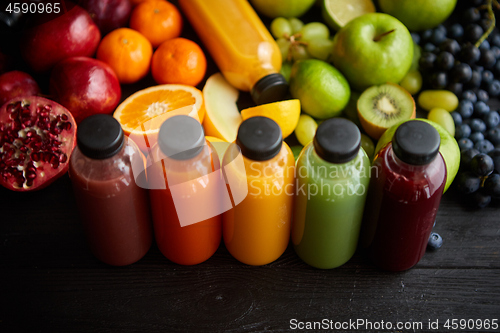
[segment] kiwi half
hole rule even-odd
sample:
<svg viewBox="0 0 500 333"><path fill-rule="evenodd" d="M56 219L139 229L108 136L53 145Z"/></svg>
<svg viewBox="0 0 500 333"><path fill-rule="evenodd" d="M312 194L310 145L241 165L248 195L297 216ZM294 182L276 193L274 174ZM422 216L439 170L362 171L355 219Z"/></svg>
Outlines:
<svg viewBox="0 0 500 333"><path fill-rule="evenodd" d="M373 86L366 89L359 98L357 104L357 109L360 122L367 134L374 139L378 140L385 130L397 123L404 120L415 118L416 112L416 107L415 102L410 93L400 86L392 83L388 83L380 85Z"/></svg>

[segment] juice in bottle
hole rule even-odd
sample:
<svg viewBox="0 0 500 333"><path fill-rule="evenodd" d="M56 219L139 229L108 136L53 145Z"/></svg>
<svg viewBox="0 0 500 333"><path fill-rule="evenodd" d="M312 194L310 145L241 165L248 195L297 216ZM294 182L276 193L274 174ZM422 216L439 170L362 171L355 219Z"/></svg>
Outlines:
<svg viewBox="0 0 500 333"><path fill-rule="evenodd" d="M69 171L77 204L91 251L99 259L107 264L119 266L131 264L142 258L150 248L152 241L152 230L148 194L146 190L137 186L133 173L134 163L140 164L137 169L144 169L144 162L142 154L133 141L125 137L120 125L112 116L100 114L91 116L83 120L78 128L77 137L77 146L71 156Z"/></svg>
<svg viewBox="0 0 500 333"><path fill-rule="evenodd" d="M180 0L179 5L228 82L236 88L243 91L251 91L254 102L258 104L262 104L280 100L284 97L288 90L286 81L283 76L279 73L282 61L281 53L274 39L247 0L233 0L229 1L211 0Z"/></svg>
<svg viewBox="0 0 500 333"><path fill-rule="evenodd" d="M387 144L376 156L373 163L370 187L364 217L362 232L362 243L366 250L367 254L377 266L383 269L394 271L400 271L408 269L417 264L424 254L438 209L446 180L446 169L444 161L439 151L440 137L437 131L430 125L422 121L415 120L404 123L398 127L391 143Z"/></svg>
<svg viewBox="0 0 500 333"><path fill-rule="evenodd" d="M293 154L287 144L283 142L280 127L271 119L264 117L253 117L244 121L240 126L235 144L231 145L225 153L223 162L224 172L245 183L248 189L248 194L242 201L223 214L223 236L226 247L232 256L241 262L250 265L262 265L270 263L279 258L286 249L289 242L293 204L294 186L294 159ZM241 152L245 169L233 168L230 162Z"/></svg>
<svg viewBox="0 0 500 333"><path fill-rule="evenodd" d="M369 183L370 170L370 162L365 152L360 146L361 135L359 130L355 124L348 120L340 118L333 118L323 122L317 129L314 140L303 149L298 159L296 168L297 182L297 188L294 207L294 218L292 226L292 241L296 252L300 258L310 265L319 268L326 269L338 267L348 261L356 251L362 220L364 207Z"/></svg>
<svg viewBox="0 0 500 333"><path fill-rule="evenodd" d="M210 258L220 245L222 229L221 222L221 189L226 190L220 174L219 160L215 151L206 143L203 130L200 123L193 118L183 115L178 115L167 119L160 128L157 142L153 147L148 159L148 178L156 244L165 257L176 263L184 265L192 265L200 263Z"/></svg>

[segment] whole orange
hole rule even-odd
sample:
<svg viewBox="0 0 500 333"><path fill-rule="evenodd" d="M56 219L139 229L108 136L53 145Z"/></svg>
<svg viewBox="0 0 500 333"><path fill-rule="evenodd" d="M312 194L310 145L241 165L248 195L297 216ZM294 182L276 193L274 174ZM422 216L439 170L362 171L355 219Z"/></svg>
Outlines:
<svg viewBox="0 0 500 333"><path fill-rule="evenodd" d="M154 48L158 47L164 41L180 36L183 24L182 16L176 6L169 2L164 0L150 0L139 3L132 11L129 24L130 28L138 31L141 33L150 41Z"/></svg>
<svg viewBox="0 0 500 333"><path fill-rule="evenodd" d="M194 86L200 83L205 75L207 63L205 55L199 45L192 41L181 37L164 41L153 54L151 65L151 70L154 80L159 84L182 84Z"/></svg>
<svg viewBox="0 0 500 333"><path fill-rule="evenodd" d="M153 49L150 41L140 33L132 29L126 28L119 28L106 35L101 41L98 47L96 58L107 63L115 72L120 82L126 84L136 82L142 78L149 72Z"/></svg>

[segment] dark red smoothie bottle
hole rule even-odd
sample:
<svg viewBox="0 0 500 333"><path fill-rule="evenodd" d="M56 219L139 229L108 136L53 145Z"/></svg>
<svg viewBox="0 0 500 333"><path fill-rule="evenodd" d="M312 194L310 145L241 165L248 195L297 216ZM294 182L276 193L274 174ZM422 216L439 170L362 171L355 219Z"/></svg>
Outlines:
<svg viewBox="0 0 500 333"><path fill-rule="evenodd" d="M446 169L444 160L439 152L440 136L432 125L419 120L413 120L404 123L398 127L391 143L387 145L378 153L373 162L370 184L364 215L361 240L361 244L365 247L368 256L376 266L386 270L397 271L407 270L419 262L424 254L440 202L446 180Z"/></svg>
<svg viewBox="0 0 500 333"><path fill-rule="evenodd" d="M69 171L78 208L91 251L98 259L110 265L121 266L131 264L142 258L150 248L152 241L152 225L147 191L136 184L136 179L132 170L144 169L144 159L139 149L133 141L125 137L120 124L110 115L99 114L91 116L83 120L78 127L77 136L77 146L71 156Z"/></svg>

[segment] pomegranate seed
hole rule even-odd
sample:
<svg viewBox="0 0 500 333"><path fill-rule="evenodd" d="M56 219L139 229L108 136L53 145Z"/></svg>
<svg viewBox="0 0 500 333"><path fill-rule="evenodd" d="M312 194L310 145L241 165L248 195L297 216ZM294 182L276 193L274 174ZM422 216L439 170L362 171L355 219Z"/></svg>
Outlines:
<svg viewBox="0 0 500 333"><path fill-rule="evenodd" d="M49 153L43 153L43 161L47 163L49 163L51 159L51 154Z"/></svg>
<svg viewBox="0 0 500 333"><path fill-rule="evenodd" d="M28 151L28 147L26 146L21 146L19 149L22 153L26 153Z"/></svg>
<svg viewBox="0 0 500 333"><path fill-rule="evenodd" d="M30 171L31 172L26 172L26 177L27 179L31 179L31 180L36 178L37 176L36 172Z"/></svg>
<svg viewBox="0 0 500 333"><path fill-rule="evenodd" d="M72 127L72 126L71 122L66 122L65 124L65 128L68 132Z"/></svg>
<svg viewBox="0 0 500 333"><path fill-rule="evenodd" d="M59 162L61 163L65 163L67 160L67 155L63 153L63 155L62 153L59 157Z"/></svg>
<svg viewBox="0 0 500 333"><path fill-rule="evenodd" d="M61 118L63 121L67 121L69 118L66 114L62 114Z"/></svg>
<svg viewBox="0 0 500 333"><path fill-rule="evenodd" d="M37 153L33 153L29 156L31 156L32 161L37 162L39 162L41 158L41 153L35 152Z"/></svg>

